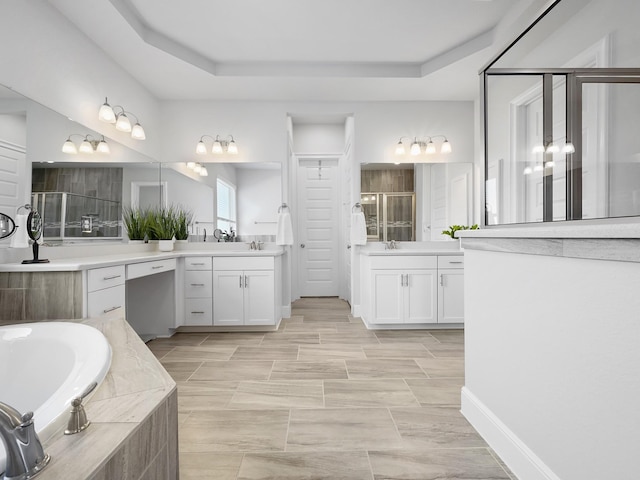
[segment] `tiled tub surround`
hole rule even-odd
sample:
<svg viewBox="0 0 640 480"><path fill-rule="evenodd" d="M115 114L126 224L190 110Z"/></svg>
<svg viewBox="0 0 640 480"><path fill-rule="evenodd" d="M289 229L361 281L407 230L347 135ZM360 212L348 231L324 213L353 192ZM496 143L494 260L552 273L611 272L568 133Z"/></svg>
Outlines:
<svg viewBox="0 0 640 480"><path fill-rule="evenodd" d="M104 381L86 405L87 415L92 424L80 434L64 436L62 430L44 444L45 452L52 456L51 464L37 477L43 480L174 480L178 478L177 401L176 384L157 361L127 322L122 319L92 319L82 322L101 330L109 341L113 352L111 368Z"/></svg>
<svg viewBox="0 0 640 480"><path fill-rule="evenodd" d="M298 480L307 478L333 480L414 479L419 480L456 479L513 480L500 461L460 414L460 389L464 383L463 332L459 330L367 330L361 319L350 315L348 304L337 299L306 299L295 301L291 317L284 319L276 332L180 333L168 339L158 339L147 344L179 385L180 479L253 480Z"/></svg>

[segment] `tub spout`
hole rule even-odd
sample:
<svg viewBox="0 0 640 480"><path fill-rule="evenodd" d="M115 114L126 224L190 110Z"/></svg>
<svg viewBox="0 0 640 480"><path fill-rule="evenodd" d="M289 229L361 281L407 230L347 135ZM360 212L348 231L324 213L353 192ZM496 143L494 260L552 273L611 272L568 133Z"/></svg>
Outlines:
<svg viewBox="0 0 640 480"><path fill-rule="evenodd" d="M50 460L50 456L45 454L40 441L35 431L33 419L33 412L28 412L22 415L14 408L0 401L0 438L4 444L6 452L6 465L4 475L5 480L26 480L32 478L47 466Z"/></svg>

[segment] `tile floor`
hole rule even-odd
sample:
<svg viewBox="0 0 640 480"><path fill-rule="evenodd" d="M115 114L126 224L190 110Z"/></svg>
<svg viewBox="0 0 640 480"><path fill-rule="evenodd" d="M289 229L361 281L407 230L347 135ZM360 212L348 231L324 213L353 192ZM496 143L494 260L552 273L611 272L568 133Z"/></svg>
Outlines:
<svg viewBox="0 0 640 480"><path fill-rule="evenodd" d="M424 330L368 331L359 318L351 318L347 303L337 299L300 299L292 305L292 318L283 320L278 332L250 333L177 334L172 338L155 340L147 344L178 383L180 460L181 479L252 480L349 479L449 479L516 479L460 414L460 389L464 382L462 331Z"/></svg>

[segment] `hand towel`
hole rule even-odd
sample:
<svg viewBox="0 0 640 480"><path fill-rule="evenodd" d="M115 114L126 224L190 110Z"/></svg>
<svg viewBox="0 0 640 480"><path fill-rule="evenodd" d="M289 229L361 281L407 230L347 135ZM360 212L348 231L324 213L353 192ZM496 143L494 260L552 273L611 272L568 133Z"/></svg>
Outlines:
<svg viewBox="0 0 640 480"><path fill-rule="evenodd" d="M27 231L27 219L28 215L24 214L18 214L15 221L16 229L14 235L11 237L10 248L29 248L29 237Z"/></svg>
<svg viewBox="0 0 640 480"><path fill-rule="evenodd" d="M367 241L366 221L363 212L352 212L351 222L350 239L352 245L365 245Z"/></svg>
<svg viewBox="0 0 640 480"><path fill-rule="evenodd" d="M293 245L293 234L290 213L284 211L279 213L277 221L276 244L279 245Z"/></svg>

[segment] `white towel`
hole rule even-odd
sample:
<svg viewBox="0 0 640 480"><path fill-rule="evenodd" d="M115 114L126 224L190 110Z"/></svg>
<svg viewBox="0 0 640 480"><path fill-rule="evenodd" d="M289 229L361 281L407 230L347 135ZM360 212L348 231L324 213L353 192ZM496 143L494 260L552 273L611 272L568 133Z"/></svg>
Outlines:
<svg viewBox="0 0 640 480"><path fill-rule="evenodd" d="M363 212L352 212L351 222L350 239L352 245L365 245L367 241L367 234L365 217Z"/></svg>
<svg viewBox="0 0 640 480"><path fill-rule="evenodd" d="M15 234L11 237L10 248L29 248L29 237L27 231L27 219L28 215L24 214L18 214L15 221L16 227Z"/></svg>
<svg viewBox="0 0 640 480"><path fill-rule="evenodd" d="M284 211L279 213L277 221L276 244L279 245L293 245L293 234L290 213Z"/></svg>

